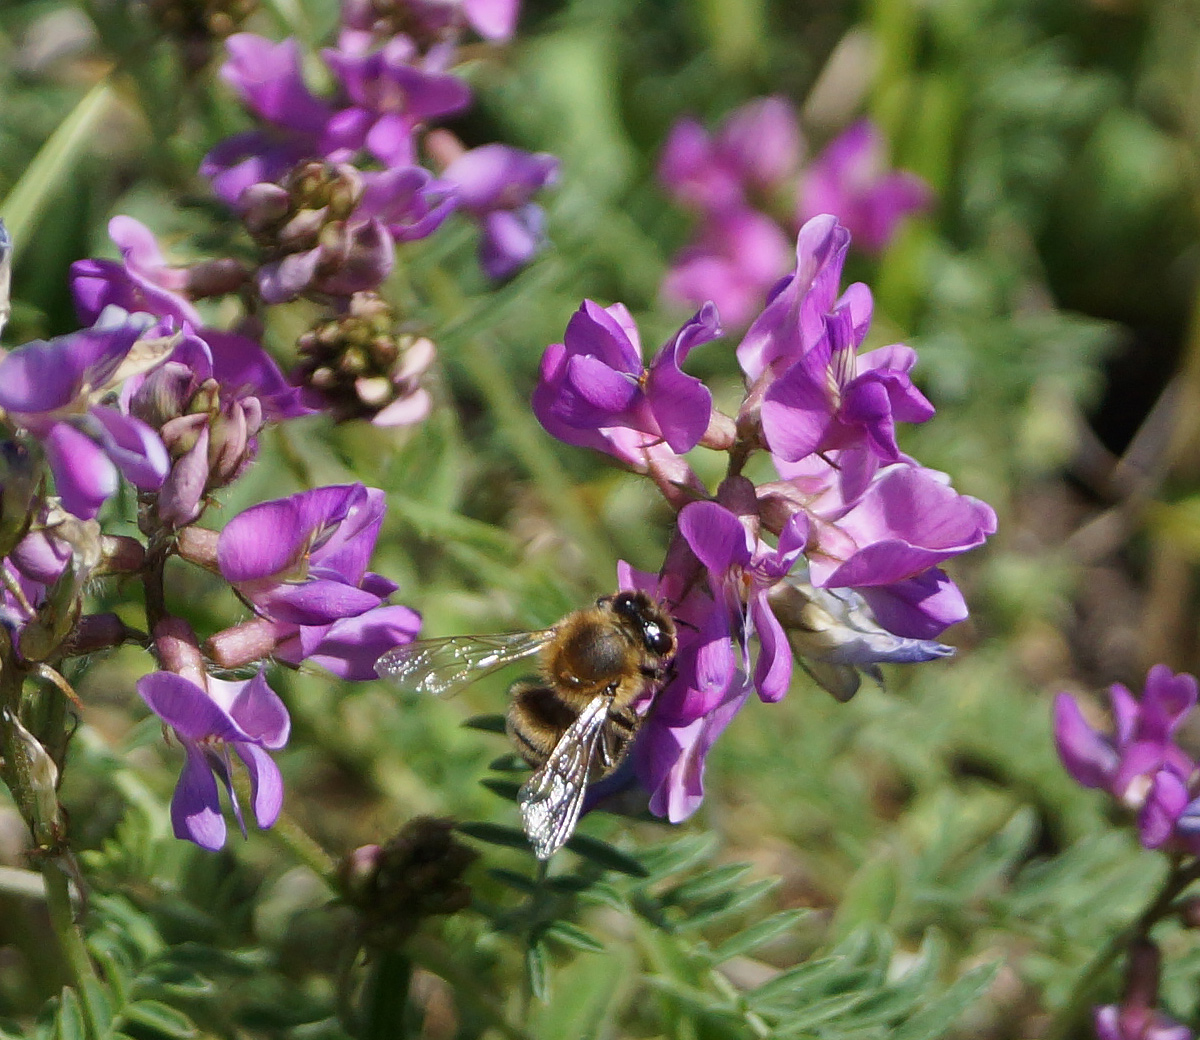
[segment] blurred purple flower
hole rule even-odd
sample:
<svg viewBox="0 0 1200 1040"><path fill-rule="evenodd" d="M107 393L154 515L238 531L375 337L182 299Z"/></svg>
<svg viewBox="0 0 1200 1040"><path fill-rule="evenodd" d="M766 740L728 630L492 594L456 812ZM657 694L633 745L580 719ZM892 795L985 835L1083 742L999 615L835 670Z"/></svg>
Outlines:
<svg viewBox="0 0 1200 1040"><path fill-rule="evenodd" d="M848 228L860 248L876 253L888 246L901 220L910 214L928 209L933 203L932 189L914 173L888 170L883 136L870 120L864 118L848 128L807 168L800 182L797 218L802 224L821 213L833 213Z"/></svg>
<svg viewBox="0 0 1200 1040"><path fill-rule="evenodd" d="M445 169L443 177L457 188L459 205L480 224L482 235L479 251L481 267L490 278L499 280L509 277L531 260L545 243L544 215L540 207L530 201L533 194L556 181L559 163L555 157L545 153L531 153L501 144L489 144L464 152Z"/></svg>
<svg viewBox="0 0 1200 1040"><path fill-rule="evenodd" d="M1116 1005L1106 1005L1095 1008L1094 1023L1098 1040L1194 1040L1192 1031L1163 1013L1145 1008L1127 1008Z"/></svg>
<svg viewBox="0 0 1200 1040"><path fill-rule="evenodd" d="M788 268L790 253L787 237L774 221L754 210L739 204L729 206L705 218L696 239L676 255L663 283L662 292L666 300L696 306L712 300L725 321L733 328L744 327L761 307L769 289L775 285Z"/></svg>
<svg viewBox="0 0 1200 1040"><path fill-rule="evenodd" d="M93 327L48 341L35 341L17 348L0 359L0 406L13 424L24 428L42 442L58 493L66 509L84 520L94 517L105 500L117 490L119 472L141 490L154 490L160 487L169 469L167 454L159 438L145 423L99 401L128 377L160 362L162 354L148 352L144 358L132 351L145 325L128 320L128 316L114 311L101 316ZM107 323L115 313L118 323Z"/></svg>
<svg viewBox="0 0 1200 1040"><path fill-rule="evenodd" d="M514 32L519 9L519 0L404 0L394 6L399 8L404 19L416 22L422 35L432 38L443 38L453 34L463 22L481 37L493 42L507 41ZM391 35L397 28L379 13L387 8L376 0L343 0L342 11L343 37L348 31L364 35L368 41L374 41L385 35Z"/></svg>
<svg viewBox="0 0 1200 1040"><path fill-rule="evenodd" d="M238 683L207 677L208 691L180 675L160 670L138 679L137 691L152 711L174 730L186 752L186 762L172 799L171 816L175 835L210 850L220 849L225 843L226 827L221 811L217 777L224 784L243 835L246 827L232 783L230 749L243 761L251 779L253 816L261 829L273 825L282 807L283 787L281 774L267 752L281 749L287 742L290 726L287 710L260 672L252 679Z"/></svg>
<svg viewBox="0 0 1200 1040"><path fill-rule="evenodd" d="M396 588L395 584L366 570L383 521L385 508L383 491L354 484L320 488L255 505L230 520L218 539L217 556L220 572L263 617L298 625L328 625L343 618L356 617L377 606Z"/></svg>
<svg viewBox="0 0 1200 1040"><path fill-rule="evenodd" d="M751 101L732 112L714 137L693 119L680 119L672 128L659 163L659 180L676 200L711 214L743 203L751 192L768 194L776 190L795 174L800 162L803 145L796 116L790 104L783 97L773 96Z"/></svg>
<svg viewBox="0 0 1200 1040"><path fill-rule="evenodd" d="M334 162L351 161L364 149L387 167L414 165L417 157L413 135L418 126L430 120L454 115L468 108L471 96L469 89L460 79L441 70L431 60L419 65L416 49L409 37L396 36L372 52L326 49L322 55L351 103L334 115L326 126L321 154Z"/></svg>
<svg viewBox="0 0 1200 1040"><path fill-rule="evenodd" d="M638 330L625 306L618 304L605 308L586 300L569 322L563 343L550 345L543 356L539 382L532 397L533 411L547 431L566 443L597 449L638 466L641 451L663 441L673 453L684 453L699 443L708 426L712 407L711 393L699 379L684 374L680 367L692 348L722 335L715 308L707 304L666 343L644 369Z"/></svg>
<svg viewBox="0 0 1200 1040"><path fill-rule="evenodd" d="M212 181L214 192L228 204L234 206L245 189L255 183L275 181L299 161L324 154L322 140L334 112L327 103L313 95L304 83L300 50L296 40L288 38L278 44L251 33L237 33L225 40L229 57L221 69L221 76L235 89L247 107L267 125L260 129L237 134L214 147L201 162L200 173Z"/></svg>
<svg viewBox="0 0 1200 1040"><path fill-rule="evenodd" d="M1172 841L1200 854L1200 800L1192 801L1191 788L1198 764L1174 742L1174 735L1197 702L1197 680L1187 673L1173 674L1168 666L1160 664L1150 670L1140 702L1121 683L1111 685L1110 693L1116 729L1111 737L1099 733L1088 724L1074 699L1063 692L1056 697L1054 707L1054 733L1059 755L1069 774L1084 787L1104 789L1115 799L1138 813L1138 830L1143 844L1154 849Z"/></svg>

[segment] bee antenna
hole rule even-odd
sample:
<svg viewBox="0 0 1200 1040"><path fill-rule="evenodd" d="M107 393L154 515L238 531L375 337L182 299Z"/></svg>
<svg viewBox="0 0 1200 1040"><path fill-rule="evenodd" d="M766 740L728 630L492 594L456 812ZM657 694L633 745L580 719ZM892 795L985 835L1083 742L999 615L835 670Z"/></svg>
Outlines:
<svg viewBox="0 0 1200 1040"><path fill-rule="evenodd" d="M680 618L674 617L673 620L677 626L689 629L698 632L700 627L690 622Z"/></svg>

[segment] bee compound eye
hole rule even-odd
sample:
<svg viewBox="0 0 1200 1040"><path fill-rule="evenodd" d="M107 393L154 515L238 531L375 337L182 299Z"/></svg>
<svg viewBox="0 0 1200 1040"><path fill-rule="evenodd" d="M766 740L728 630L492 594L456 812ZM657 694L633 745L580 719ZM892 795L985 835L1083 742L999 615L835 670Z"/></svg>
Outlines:
<svg viewBox="0 0 1200 1040"><path fill-rule="evenodd" d="M672 648L672 638L655 622L646 622L643 628L643 639L648 649L657 654L664 654Z"/></svg>

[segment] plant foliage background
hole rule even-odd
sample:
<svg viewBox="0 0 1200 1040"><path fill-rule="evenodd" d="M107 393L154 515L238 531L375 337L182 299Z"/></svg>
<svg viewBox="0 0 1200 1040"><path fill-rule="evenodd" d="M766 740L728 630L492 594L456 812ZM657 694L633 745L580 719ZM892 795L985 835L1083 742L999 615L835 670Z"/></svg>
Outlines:
<svg viewBox="0 0 1200 1040"><path fill-rule="evenodd" d="M1199 330L1195 327L1200 10L1191 0L961 0L792 3L784 0L527 0L514 41L469 68L477 103L459 132L560 156L560 184L544 194L551 247L516 279L493 289L476 269L469 225L403 250L390 289L439 346L430 419L400 431L316 422L271 430L258 463L224 498L223 512L320 484L360 481L388 491L388 516L372 566L396 581L431 635L541 627L613 588L616 559L655 569L674 519L629 475L545 435L527 406L540 356L584 297L630 305L648 343L659 343L681 319L658 295L669 258L689 235L689 216L668 204L653 170L671 123L688 112L710 125L750 97L779 92L800 106L812 148L864 110L883 127L897 165L923 175L938 198L877 260L853 259L875 290L878 342L908 341L921 356L915 376L940 413L901 445L998 510L999 534L956 566L973 618L950 632L956 658L904 671L841 705L799 674L786 701L745 710L711 753L704 806L683 826L595 813L542 877L516 829L506 742L477 722L504 709L504 679L488 679L448 703L301 670L276 680L292 714L293 740L280 757L290 822L209 853L172 837L166 808L180 763L132 687L150 663L136 647L87 660L70 678L82 700L60 792L83 885L77 909L97 971L84 1005L57 953L17 810L0 808L0 1023L9 1035L388 1037L1012 1037L1089 1035L1089 1007L1119 998L1117 966L1088 975L1087 964L1145 908L1167 869L1096 795L1073 784L1054 755L1049 698L1059 688L1090 696L1118 679L1137 689L1152 662L1196 670L1196 562L1200 553ZM192 67L137 3L20 0L0 11L0 210L19 248L7 345L76 328L65 275L72 260L113 253L104 226L118 212L141 218L178 257L201 256L232 233L194 173L203 153L244 119L211 60ZM420 814L463 820L461 839L476 848L470 909L422 925L404 949L355 960L353 911L332 901L319 864L386 838ZM1171 922L1156 934L1166 956L1162 1003L1177 1020L1200 1027L1194 934ZM315 48L338 16L332 1L261 3L250 26ZM227 589L181 569L171 593L206 632L241 616ZM695 359L717 385L734 378L713 353ZM121 610L130 590L95 588L100 607Z"/></svg>

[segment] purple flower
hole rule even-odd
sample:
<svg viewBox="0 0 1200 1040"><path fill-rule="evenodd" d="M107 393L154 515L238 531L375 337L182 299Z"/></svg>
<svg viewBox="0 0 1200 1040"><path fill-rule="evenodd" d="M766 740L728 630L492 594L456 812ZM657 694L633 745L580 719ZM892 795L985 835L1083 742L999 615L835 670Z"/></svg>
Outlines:
<svg viewBox="0 0 1200 1040"><path fill-rule="evenodd" d="M1189 792L1197 763L1174 742L1174 734L1197 703L1197 680L1187 673L1174 674L1162 663L1150 669L1141 700L1137 701L1126 687L1118 683L1109 687L1115 722L1115 733L1111 736L1102 735L1088 724L1074 699L1063 692L1056 697L1054 707L1054 733L1059 755L1069 774L1084 787L1105 789L1112 797L1138 812L1139 833L1144 846L1157 848L1175 837L1194 852L1200 848L1200 803L1192 803Z"/></svg>
<svg viewBox="0 0 1200 1040"><path fill-rule="evenodd" d="M707 304L669 340L644 369L637 327L621 303L605 308L586 300L569 322L563 343L550 345L543 356L539 383L532 397L533 411L549 433L567 443L607 452L635 466L644 462L643 454L661 442L678 455L697 445L708 427L712 406L711 394L700 380L683 373L680 366L692 348L721 336L715 308Z"/></svg>
<svg viewBox="0 0 1200 1040"><path fill-rule="evenodd" d="M763 701L776 702L786 694L791 679L792 657L786 636L767 599L773 586L787 576L803 551L807 535L807 517L798 511L791 517L780 536L778 547L773 549L756 536L755 523L744 522L738 515L718 502L693 502L682 509L678 518L679 532L708 572L715 598L726 606L727 634L731 632L741 647L743 661L749 661L749 636L757 635L761 648L753 673L754 685Z"/></svg>
<svg viewBox="0 0 1200 1040"><path fill-rule="evenodd" d="M418 55L410 38L398 35L373 52L326 49L322 55L344 90L351 104L332 117L326 128L321 154L335 162L352 161L360 151L367 151L387 167L413 165L416 157L413 135L417 127L430 120L457 114L468 107L471 93L462 81L428 63L423 68L414 63Z"/></svg>
<svg viewBox="0 0 1200 1040"><path fill-rule="evenodd" d="M249 681L233 682L207 677L208 690L176 673L159 671L140 678L136 689L151 710L173 729L186 751L186 762L172 799L171 816L175 835L212 851L223 847L227 830L221 811L217 777L225 785L238 823L245 835L242 811L232 785L230 749L242 760L251 778L253 815L260 828L271 827L281 810L283 794L282 776L267 752L281 749L288 740L290 723L286 707L268 685L262 671Z"/></svg>
<svg viewBox="0 0 1200 1040"><path fill-rule="evenodd" d="M216 194L231 206L237 203L243 191L252 184L277 180L300 160L321 155L321 140L334 111L326 103L312 94L304 83L299 45L291 37L278 44L253 34L240 32L225 40L229 58L221 69L221 75L237 91L248 108L267 124L264 129L238 134L218 144L201 162L200 173L211 180Z"/></svg>
<svg viewBox="0 0 1200 1040"><path fill-rule="evenodd" d="M404 16L417 22L422 33L431 37L443 37L454 33L463 22L484 39L495 42L507 41L514 33L519 7L519 0L405 0L401 7ZM368 40L382 34L389 34L395 28L379 17L379 5L371 0L343 0L342 11L343 37L349 32L366 35Z"/></svg>
<svg viewBox="0 0 1200 1040"><path fill-rule="evenodd" d="M358 616L379 605L397 586L366 569L385 514L383 491L354 484L320 488L256 505L233 518L222 531L216 548L220 573L264 617L301 626L328 625L345 618Z"/></svg>
<svg viewBox="0 0 1200 1040"><path fill-rule="evenodd" d="M731 327L744 327L761 308L768 291L787 270L790 254L787 237L774 221L752 209L735 204L706 217L696 240L677 254L663 282L662 293L666 300L696 306L711 300Z"/></svg>
<svg viewBox="0 0 1200 1040"><path fill-rule="evenodd" d="M447 167L442 176L458 189L458 202L480 225L483 235L480 245L480 263L486 275L497 280L509 277L531 260L545 243L544 216L540 207L529 201L535 193L557 180L558 160L549 154L528 152L500 144L489 144L465 152Z"/></svg>
<svg viewBox="0 0 1200 1040"><path fill-rule="evenodd" d="M792 177L798 167L803 147L795 114L790 104L782 97L774 96L751 101L732 112L714 139L694 119L679 120L672 129L659 164L659 179L676 200L710 213L743 204L749 192L771 193Z"/></svg>
<svg viewBox="0 0 1200 1040"><path fill-rule="evenodd" d="M922 179L911 173L889 170L886 163L885 143L880 132L870 120L863 119L844 131L808 168L801 179L797 218L802 223L822 213L833 213L849 229L859 247L879 253L891 240L901 220L909 214L929 208L933 200L932 191Z"/></svg>
<svg viewBox="0 0 1200 1040"><path fill-rule="evenodd" d="M274 653L280 660L296 665L305 660L320 665L333 674L348 681L372 681L379 678L374 665L386 651L412 641L420 629L421 617L417 612L405 606L384 604L354 617L345 618L324 626L279 626L279 639Z"/></svg>
<svg viewBox="0 0 1200 1040"><path fill-rule="evenodd" d="M1128 1008L1117 1005L1107 1005L1095 1008L1094 1023L1098 1040L1193 1040L1194 1034L1186 1027L1163 1013L1145 1008Z"/></svg>
<svg viewBox="0 0 1200 1040"><path fill-rule="evenodd" d="M672 597L677 576L667 570L662 578L636 571L623 562L618 565L619 588L637 588L672 602L672 615L681 623L678 630L679 642L670 681L656 694L653 707L645 719L632 752L634 769L642 786L650 793L650 811L677 824L692 814L703 801L706 754L743 705L753 686L739 669L729 636L728 608L694 585L681 600Z"/></svg>
<svg viewBox="0 0 1200 1040"><path fill-rule="evenodd" d="M847 308L857 324L870 319L871 311L869 289L858 283L850 286L840 300L837 295L851 234L831 215L826 214L809 220L799 231L796 246L796 270L776 287L762 313L754 321L737 348L738 361L747 378L754 384L765 375L772 379L791 365L801 361L826 334L826 316L837 307Z"/></svg>
<svg viewBox="0 0 1200 1040"><path fill-rule="evenodd" d="M147 350L145 358L130 354L144 327L119 314L120 323L110 325L106 314L93 327L48 341L33 341L0 358L0 405L12 423L24 428L41 441L60 496L66 509L84 520L95 516L103 502L117 490L119 472L143 491L160 488L168 470L168 457L160 440L146 424L99 401L130 375L160 362L162 355Z"/></svg>

